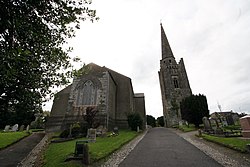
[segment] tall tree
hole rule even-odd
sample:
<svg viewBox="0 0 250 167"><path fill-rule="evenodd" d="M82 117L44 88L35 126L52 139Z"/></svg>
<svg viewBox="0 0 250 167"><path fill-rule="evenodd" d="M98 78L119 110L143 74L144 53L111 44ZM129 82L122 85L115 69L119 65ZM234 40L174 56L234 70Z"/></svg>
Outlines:
<svg viewBox="0 0 250 167"><path fill-rule="evenodd" d="M41 110L41 104L48 99L48 95L51 95L51 89L55 86L64 85L68 83L68 78L72 73L72 58L67 54L73 48L64 49L63 45L67 43L67 39L75 36L75 28L80 28L80 21L88 19L92 21L98 19L95 15L95 11L88 8L91 1L85 0L0 0L0 70L0 122L6 118L9 113L19 113L36 112Z"/></svg>
<svg viewBox="0 0 250 167"><path fill-rule="evenodd" d="M164 117L162 116L158 117L157 120L158 126L164 127Z"/></svg>
<svg viewBox="0 0 250 167"><path fill-rule="evenodd" d="M209 116L209 112L208 107L206 96L204 95L198 94L200 95L192 95L182 100L181 105L180 103L181 113L182 119L188 121L186 122L194 124L197 128L202 122L202 118L206 116L207 117Z"/></svg>
<svg viewBox="0 0 250 167"><path fill-rule="evenodd" d="M149 115L146 116L147 120L147 125L151 125L149 126L155 127L156 125L156 120L153 116Z"/></svg>

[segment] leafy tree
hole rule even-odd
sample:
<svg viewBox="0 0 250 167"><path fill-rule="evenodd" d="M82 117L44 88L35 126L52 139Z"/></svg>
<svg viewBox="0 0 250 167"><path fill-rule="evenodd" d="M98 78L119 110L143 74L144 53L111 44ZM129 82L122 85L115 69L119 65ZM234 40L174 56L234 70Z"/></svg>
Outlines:
<svg viewBox="0 0 250 167"><path fill-rule="evenodd" d="M162 116L160 117L158 117L157 120L158 126L164 127L164 117Z"/></svg>
<svg viewBox="0 0 250 167"><path fill-rule="evenodd" d="M98 127L98 119L97 121L96 116L98 112L99 111L95 108L97 107L87 107L86 109L86 113L87 114L83 115L83 119L87 122L87 128L93 128Z"/></svg>
<svg viewBox="0 0 250 167"><path fill-rule="evenodd" d="M208 107L206 96L200 94L198 95L192 95L182 100L181 105L180 103L181 113L182 119L188 121L188 122L193 124L197 127L199 127L199 123L200 125L202 122L202 118L206 116L207 117L209 116L209 112Z"/></svg>
<svg viewBox="0 0 250 167"><path fill-rule="evenodd" d="M143 121L139 113L135 112L136 113L132 113L128 114L127 119L128 117L128 124L131 129L131 130L136 131L137 131L137 129L138 125L141 130L142 128Z"/></svg>
<svg viewBox="0 0 250 167"><path fill-rule="evenodd" d="M0 82L0 117L4 120L14 117L17 113L24 116L23 119L30 117L33 113L41 110L41 105L53 95L51 89L56 86L64 85L68 83L68 77L72 77L72 61L78 58L71 58L68 54L72 49L71 47L67 48L62 47L67 43L67 39L75 36L75 28L79 29L81 20L89 19L93 21L97 19L95 10L87 8L91 2L87 0L0 0L0 4L1 8L0 13ZM26 112L30 112L29 116L25 117ZM5 126L1 120L0 126Z"/></svg>
<svg viewBox="0 0 250 167"><path fill-rule="evenodd" d="M147 125L151 125L149 126L155 127L156 125L156 120L153 116L149 115L146 116L147 120Z"/></svg>

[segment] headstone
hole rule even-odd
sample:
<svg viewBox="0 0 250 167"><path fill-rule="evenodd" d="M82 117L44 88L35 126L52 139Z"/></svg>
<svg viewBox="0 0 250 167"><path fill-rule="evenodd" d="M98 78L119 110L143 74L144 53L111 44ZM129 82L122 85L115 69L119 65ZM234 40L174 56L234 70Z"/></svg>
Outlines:
<svg viewBox="0 0 250 167"><path fill-rule="evenodd" d="M75 156L77 157L81 157L83 158L83 162L85 165L89 165L90 161L89 154L89 148L87 143L89 142L87 141L76 141L75 152Z"/></svg>
<svg viewBox="0 0 250 167"><path fill-rule="evenodd" d="M19 130L21 133L24 129L24 125L21 125L19 129Z"/></svg>
<svg viewBox="0 0 250 167"><path fill-rule="evenodd" d="M204 131L207 131L208 132L212 129L210 121L207 117L203 117L202 119L204 126Z"/></svg>
<svg viewBox="0 0 250 167"><path fill-rule="evenodd" d="M8 132L10 129L10 125L6 125L4 129L4 132Z"/></svg>
<svg viewBox="0 0 250 167"><path fill-rule="evenodd" d="M30 129L30 125L27 125L26 130L27 131L31 130Z"/></svg>
<svg viewBox="0 0 250 167"><path fill-rule="evenodd" d="M89 141L91 141L95 142L96 140L96 129L94 129L90 128L89 130L88 128L87 138L91 140Z"/></svg>
<svg viewBox="0 0 250 167"><path fill-rule="evenodd" d="M242 130L242 136L246 138L250 138L250 115L246 115L248 116L245 116L241 118L240 119L240 123Z"/></svg>
<svg viewBox="0 0 250 167"><path fill-rule="evenodd" d="M102 137L106 136L107 129L105 128L101 125L102 126L99 126L96 130L96 135Z"/></svg>
<svg viewBox="0 0 250 167"><path fill-rule="evenodd" d="M114 127L113 132L117 135L119 135L119 131L118 127Z"/></svg>
<svg viewBox="0 0 250 167"><path fill-rule="evenodd" d="M137 132L140 132L140 129L138 125L137 128Z"/></svg>
<svg viewBox="0 0 250 167"><path fill-rule="evenodd" d="M18 124L16 124L12 127L11 131L16 132L18 129Z"/></svg>

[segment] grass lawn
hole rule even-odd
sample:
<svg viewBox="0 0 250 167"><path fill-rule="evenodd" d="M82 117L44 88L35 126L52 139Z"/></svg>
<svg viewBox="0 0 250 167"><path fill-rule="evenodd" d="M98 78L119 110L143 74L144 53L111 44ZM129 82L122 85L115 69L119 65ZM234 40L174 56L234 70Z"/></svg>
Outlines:
<svg viewBox="0 0 250 167"><path fill-rule="evenodd" d="M178 129L179 129L184 132L188 132L192 131L197 130L193 124L190 124L189 127L186 125L179 126Z"/></svg>
<svg viewBox="0 0 250 167"><path fill-rule="evenodd" d="M89 145L90 159L92 163L97 161L106 157L134 138L137 136L137 133L132 131L120 131L120 135L113 137L108 137L102 138L98 137L95 143L89 143ZM77 140L83 140L84 138L80 139L78 139L61 143L51 143L45 153L44 160L44 166L47 167L52 167L50 166L57 167L67 167L79 167L83 165L73 161L71 162L64 162L64 161L69 155L73 155L75 147L75 144Z"/></svg>
<svg viewBox="0 0 250 167"><path fill-rule="evenodd" d="M25 132L3 132L1 133L0 134L0 149L2 149L16 142L25 137L29 135L29 133Z"/></svg>
<svg viewBox="0 0 250 167"><path fill-rule="evenodd" d="M250 144L250 139L243 139L236 137L218 137L210 135L202 134L202 137L207 140L213 142L218 143L216 144L220 144L229 148L237 150L242 152L246 152L247 151L246 148L246 144Z"/></svg>

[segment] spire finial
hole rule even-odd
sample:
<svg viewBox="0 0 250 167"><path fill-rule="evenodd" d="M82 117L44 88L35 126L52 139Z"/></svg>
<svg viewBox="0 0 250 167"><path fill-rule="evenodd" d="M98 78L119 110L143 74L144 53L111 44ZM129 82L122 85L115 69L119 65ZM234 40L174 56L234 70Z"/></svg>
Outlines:
<svg viewBox="0 0 250 167"><path fill-rule="evenodd" d="M162 58L170 57L174 57L174 56L173 54L170 46L166 35L164 29L162 25L162 22L161 25L161 34L162 50Z"/></svg>

